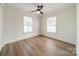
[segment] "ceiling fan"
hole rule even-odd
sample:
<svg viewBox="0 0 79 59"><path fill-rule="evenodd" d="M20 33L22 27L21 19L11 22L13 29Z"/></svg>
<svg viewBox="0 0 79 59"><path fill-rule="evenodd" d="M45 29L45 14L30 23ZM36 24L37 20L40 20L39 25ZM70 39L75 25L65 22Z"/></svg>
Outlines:
<svg viewBox="0 0 79 59"><path fill-rule="evenodd" d="M41 14L45 14L41 11L43 7L43 5L37 5L37 9L29 12L36 12Z"/></svg>

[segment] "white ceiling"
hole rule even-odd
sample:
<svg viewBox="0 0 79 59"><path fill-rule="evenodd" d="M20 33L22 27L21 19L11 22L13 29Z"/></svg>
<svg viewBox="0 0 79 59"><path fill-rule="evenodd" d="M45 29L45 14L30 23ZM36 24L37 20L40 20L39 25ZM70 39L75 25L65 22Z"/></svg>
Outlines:
<svg viewBox="0 0 79 59"><path fill-rule="evenodd" d="M44 13L45 14L50 13L48 12L52 12L56 10L70 6L71 6L75 5L71 3L11 3L13 4L9 4L9 5L17 7L23 10L24 11L28 12L34 10L38 9L37 8L37 5L43 5L44 6L42 10Z"/></svg>

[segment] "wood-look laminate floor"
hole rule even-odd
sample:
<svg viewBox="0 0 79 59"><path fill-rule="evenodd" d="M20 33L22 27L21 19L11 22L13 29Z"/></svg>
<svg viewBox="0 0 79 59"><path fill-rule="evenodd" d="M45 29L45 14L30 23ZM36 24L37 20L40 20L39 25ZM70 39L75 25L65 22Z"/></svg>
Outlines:
<svg viewBox="0 0 79 59"><path fill-rule="evenodd" d="M2 49L1 52L1 56L75 56L76 54L76 47L73 45L65 43L64 42L49 38L42 36L37 36L35 37L34 37L26 39L21 40L10 44L5 45Z"/></svg>

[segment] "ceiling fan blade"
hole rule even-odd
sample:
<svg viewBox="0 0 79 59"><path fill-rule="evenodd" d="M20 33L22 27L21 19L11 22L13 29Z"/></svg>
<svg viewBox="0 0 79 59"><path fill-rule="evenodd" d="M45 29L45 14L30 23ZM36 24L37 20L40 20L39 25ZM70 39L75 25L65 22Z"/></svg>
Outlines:
<svg viewBox="0 0 79 59"><path fill-rule="evenodd" d="M44 12L40 11L41 14L44 14L42 13Z"/></svg>
<svg viewBox="0 0 79 59"><path fill-rule="evenodd" d="M37 5L38 9L40 8L39 4L38 7Z"/></svg>
<svg viewBox="0 0 79 59"><path fill-rule="evenodd" d="M32 12L36 12L38 10L32 10L34 11L29 11Z"/></svg>
<svg viewBox="0 0 79 59"><path fill-rule="evenodd" d="M41 5L40 8L41 10L43 7L43 5Z"/></svg>

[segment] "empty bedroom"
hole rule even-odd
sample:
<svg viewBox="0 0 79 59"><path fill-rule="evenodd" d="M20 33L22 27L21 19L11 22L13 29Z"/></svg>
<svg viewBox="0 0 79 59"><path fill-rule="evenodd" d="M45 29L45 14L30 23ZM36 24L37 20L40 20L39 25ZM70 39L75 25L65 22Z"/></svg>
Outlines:
<svg viewBox="0 0 79 59"><path fill-rule="evenodd" d="M77 55L76 50L76 4L74 3L5 3L3 4L4 3L0 4L0 17L2 20L3 21L0 20L0 22L2 22L2 25L0 25L1 29L2 28L0 36L1 36L0 39L1 39L0 42L0 55L3 56L75 56Z"/></svg>

